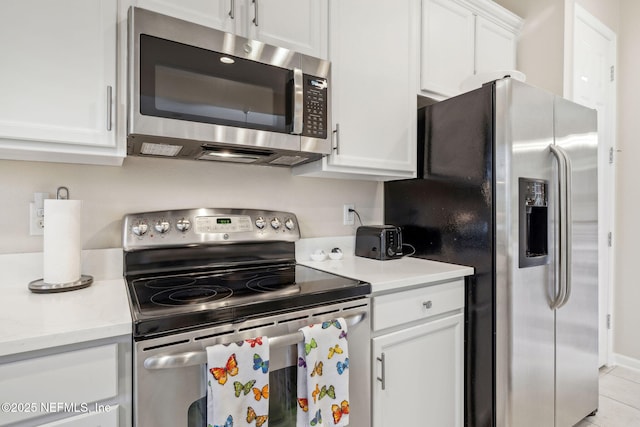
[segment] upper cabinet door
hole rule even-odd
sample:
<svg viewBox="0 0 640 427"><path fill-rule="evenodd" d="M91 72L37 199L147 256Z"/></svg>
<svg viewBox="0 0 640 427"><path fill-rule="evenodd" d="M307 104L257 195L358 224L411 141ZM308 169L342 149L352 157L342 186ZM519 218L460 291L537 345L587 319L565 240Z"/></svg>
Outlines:
<svg viewBox="0 0 640 427"><path fill-rule="evenodd" d="M413 1L334 0L330 7L330 59L332 63L332 117L335 151L328 158L328 165L353 168L348 172L376 174L401 177L415 177L416 82L415 43L418 32L414 21L417 11Z"/></svg>
<svg viewBox="0 0 640 427"><path fill-rule="evenodd" d="M240 3L246 0L182 0L178 1L172 0L134 0L136 6L158 12L167 15L224 31L235 33L241 30L242 26L238 23L243 19L242 15L244 9Z"/></svg>
<svg viewBox="0 0 640 427"><path fill-rule="evenodd" d="M446 96L452 96L460 92L460 85L463 80L474 73L474 47L475 17L472 11L451 0L423 0L422 17L421 75L421 89L427 91Z"/></svg>
<svg viewBox="0 0 640 427"><path fill-rule="evenodd" d="M114 149L116 145L114 111L114 101L116 78L116 40L117 2L113 0L21 0L0 3L0 50L3 56L0 71L0 157L41 160L52 160L45 155L40 159L35 155L22 156L18 152L43 152L49 150L76 151L72 146L87 146ZM100 155L114 154L106 151Z"/></svg>
<svg viewBox="0 0 640 427"><path fill-rule="evenodd" d="M206 26L264 42L268 44L289 49L309 55L323 58L327 57L328 9L328 0L183 0L179 1L167 0L134 0L137 6Z"/></svg>
<svg viewBox="0 0 640 427"><path fill-rule="evenodd" d="M499 70L512 70L516 68L516 46L517 42L515 33L483 17L479 16L476 19L476 73Z"/></svg>
<svg viewBox="0 0 640 427"><path fill-rule="evenodd" d="M461 92L463 84L467 90L485 77L478 76L469 80L472 76L490 72L516 69L516 57L517 37L522 25L522 19L491 0L422 0L421 89L424 95L439 99L457 95Z"/></svg>
<svg viewBox="0 0 640 427"><path fill-rule="evenodd" d="M287 48L308 55L323 58L327 58L328 24L328 0L248 0L247 10L248 18L247 22L249 27L248 38L259 40L267 44Z"/></svg>

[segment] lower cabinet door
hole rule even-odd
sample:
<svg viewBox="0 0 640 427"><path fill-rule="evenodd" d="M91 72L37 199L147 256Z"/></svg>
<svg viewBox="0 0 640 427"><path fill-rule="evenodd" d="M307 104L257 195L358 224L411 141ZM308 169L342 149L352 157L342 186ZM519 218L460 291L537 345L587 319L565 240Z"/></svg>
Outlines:
<svg viewBox="0 0 640 427"><path fill-rule="evenodd" d="M462 427L463 420L463 314L458 314L373 338L373 427L415 426L428 427Z"/></svg>

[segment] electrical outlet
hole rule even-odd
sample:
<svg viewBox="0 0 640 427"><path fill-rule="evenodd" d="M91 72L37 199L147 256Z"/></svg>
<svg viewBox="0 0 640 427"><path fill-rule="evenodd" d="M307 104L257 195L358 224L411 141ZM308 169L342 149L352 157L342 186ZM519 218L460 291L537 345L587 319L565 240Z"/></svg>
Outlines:
<svg viewBox="0 0 640 427"><path fill-rule="evenodd" d="M344 204L343 207L343 224L346 225L354 225L355 223L354 212L349 210L351 209L351 210L355 209L355 205L353 204Z"/></svg>
<svg viewBox="0 0 640 427"><path fill-rule="evenodd" d="M30 235L34 236L37 235L44 235L44 208L43 203L44 199L49 198L49 193L34 193L34 202L30 202L29 212L30 222L29 220L30 230Z"/></svg>
<svg viewBox="0 0 640 427"><path fill-rule="evenodd" d="M30 235L34 236L37 235L44 235L44 215L39 216L37 210L35 202L30 202L30 209L29 213L30 217Z"/></svg>

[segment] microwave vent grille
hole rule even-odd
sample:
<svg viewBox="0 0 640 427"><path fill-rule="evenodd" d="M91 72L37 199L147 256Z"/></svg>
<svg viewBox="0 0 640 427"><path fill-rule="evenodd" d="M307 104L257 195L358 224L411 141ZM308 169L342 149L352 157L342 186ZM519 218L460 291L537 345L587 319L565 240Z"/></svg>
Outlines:
<svg viewBox="0 0 640 427"><path fill-rule="evenodd" d="M305 161L309 158L301 156L293 155L283 155L269 162L270 164L275 165L292 166Z"/></svg>
<svg viewBox="0 0 640 427"><path fill-rule="evenodd" d="M143 142L139 154L148 155L168 157L175 157L179 154L182 149L182 145L176 145L155 143Z"/></svg>

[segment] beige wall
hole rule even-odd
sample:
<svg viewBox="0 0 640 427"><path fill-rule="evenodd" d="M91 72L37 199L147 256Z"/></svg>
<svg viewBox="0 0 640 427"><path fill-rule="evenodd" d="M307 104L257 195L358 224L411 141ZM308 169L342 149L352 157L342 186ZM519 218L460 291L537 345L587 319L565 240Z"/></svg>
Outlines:
<svg viewBox="0 0 640 427"><path fill-rule="evenodd" d="M533 1L511 0L495 0L499 4L525 19L524 26L518 44L517 68L525 74L529 83L560 95L568 95L565 91L565 71L571 72L571 51L573 27L574 3L579 4L616 33L618 29L620 12L619 0L541 0Z"/></svg>
<svg viewBox="0 0 640 427"><path fill-rule="evenodd" d="M29 236L29 204L35 192L48 192L53 196L59 186L68 186L72 198L83 200L83 249L92 249L121 247L121 218L127 213L169 209L207 207L234 207L276 209L294 212L299 218L302 237L337 236L355 234L355 227L342 225L342 204L354 203L364 222L369 224L382 222L382 185L375 182L329 179L293 177L288 169L218 163L135 158L127 158L122 167L112 167L0 160L0 224L3 230L0 240L0 253L42 252L42 236Z"/></svg>
<svg viewBox="0 0 640 427"><path fill-rule="evenodd" d="M637 269L640 252L640 190L638 186L640 179L640 145L638 139L640 132L640 121L637 117L640 113L640 82L638 78L640 74L640 56L637 51L640 40L640 2L636 0L620 0L620 26L618 36L618 149L622 151L617 157L616 169L617 175L616 190L615 271L614 319L614 352L635 359L640 363L640 336L638 330L640 323L640 281Z"/></svg>
<svg viewBox="0 0 640 427"><path fill-rule="evenodd" d="M539 0L533 1L511 0L496 0L496 2L526 20L518 42L517 63L517 68L525 74L527 82L533 85L547 90L557 94L562 94L563 87L564 45L564 0Z"/></svg>
<svg viewBox="0 0 640 427"><path fill-rule="evenodd" d="M577 0L576 2L591 14L596 17L605 25L618 34L620 23L621 0Z"/></svg>

